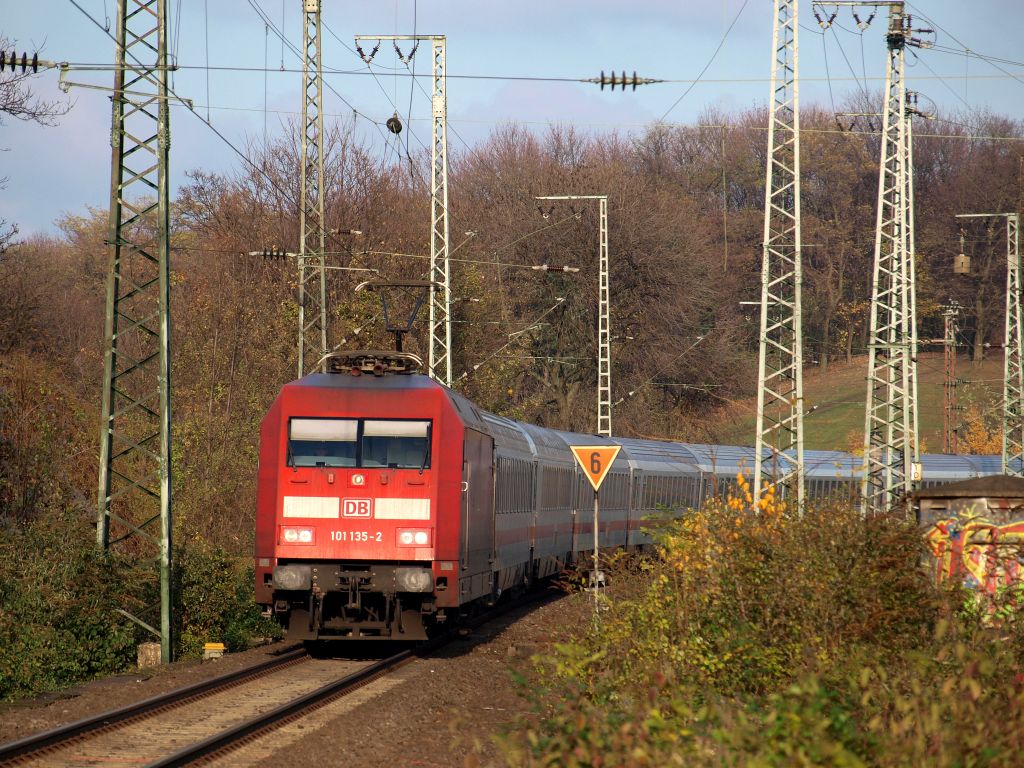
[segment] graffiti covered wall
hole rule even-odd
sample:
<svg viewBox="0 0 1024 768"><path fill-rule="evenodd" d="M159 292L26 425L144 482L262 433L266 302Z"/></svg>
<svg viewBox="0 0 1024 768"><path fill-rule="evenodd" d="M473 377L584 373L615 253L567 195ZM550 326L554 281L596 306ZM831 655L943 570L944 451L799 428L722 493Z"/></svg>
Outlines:
<svg viewBox="0 0 1024 768"><path fill-rule="evenodd" d="M990 519L992 515L975 513L975 505L952 517L937 520L928 528L925 537L934 560L936 580L961 579L964 585L993 596L1000 588L1014 584L1024 576L1021 563L1024 552L1024 513L1018 519L1001 524Z"/></svg>

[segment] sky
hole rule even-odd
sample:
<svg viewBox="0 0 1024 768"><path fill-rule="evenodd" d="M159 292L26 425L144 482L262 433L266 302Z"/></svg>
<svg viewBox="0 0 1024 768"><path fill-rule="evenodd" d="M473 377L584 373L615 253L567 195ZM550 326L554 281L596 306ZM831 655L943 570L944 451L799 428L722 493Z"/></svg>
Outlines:
<svg viewBox="0 0 1024 768"><path fill-rule="evenodd" d="M357 133L380 157L394 157L395 141L381 126L397 110L413 153L430 144L430 79L395 76L395 72L430 73L430 50L425 42L407 67L384 42L369 68L356 53L353 35L444 34L447 40L449 152L464 152L502 124L518 122L540 131L557 122L588 132L636 133L652 122L694 123L709 109L734 111L768 103L773 10L771 0L629 0L524 0L499 4L482 0L399 0L351 3L322 0L325 120L355 120ZM301 115L301 61L279 36L301 51L303 22L302 0L170 0L171 46L179 66L171 84L227 141L182 106L172 108L171 191L185 182L188 170L230 173L240 162L232 148L282 136ZM110 103L108 91L73 86L67 97L59 90L57 71L37 74L31 87L43 99L69 99L72 107L55 128L5 118L0 130L0 176L8 179L0 195L0 218L19 225L22 235L54 232L56 220L108 205L110 172ZM908 53L908 86L922 94L921 102L945 113L968 109L989 109L1024 121L1024 56L1018 36L1024 25L1022 0L917 0L906 5L920 27L935 27L936 48ZM886 60L884 7L863 34L848 10L804 1L800 3L800 105L830 107L862 89L881 95ZM115 25L116 0L1 0L0 32L19 51L40 52L41 58L74 63L68 80L110 87L112 72L88 68L112 64L115 44L102 27ZM585 83L507 78L597 78L603 69L669 81L613 93ZM837 12L835 23L823 30L813 11L824 19Z"/></svg>

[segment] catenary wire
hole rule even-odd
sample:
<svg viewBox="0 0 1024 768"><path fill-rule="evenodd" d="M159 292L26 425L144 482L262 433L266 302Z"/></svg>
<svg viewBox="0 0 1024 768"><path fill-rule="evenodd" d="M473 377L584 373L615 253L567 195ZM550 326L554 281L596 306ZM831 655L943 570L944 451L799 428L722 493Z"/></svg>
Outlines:
<svg viewBox="0 0 1024 768"><path fill-rule="evenodd" d="M494 74L463 74L448 72L445 77L452 79L495 81L520 81L525 82L595 84L594 78L563 76L537 76ZM749 77L708 78L656 78L654 84L667 85L738 85L770 83L770 77L753 76ZM941 77L960 80L1021 80L1018 76L1008 72L997 74L972 74L966 77L962 74L923 76L918 79L929 80ZM324 76L374 76L365 69L347 69L322 67ZM258 73L266 71L267 67L232 65L209 66L210 71L228 71ZM82 62L59 62L74 68L97 70L110 70L116 67L108 63ZM861 82L862 76L853 74L849 76L832 76L832 82ZM408 71L396 71L392 76L422 79L429 78L430 74L414 74ZM202 70L208 68L201 64L174 64L177 70ZM828 77L801 76L800 81L810 83L827 82ZM270 68L270 72L301 73L301 68L279 68ZM868 81L884 82L885 75L872 75L867 77ZM359 113L362 118L372 122L376 122L364 113ZM289 43L295 55L300 56L301 52ZM269 25L279 38L280 34L273 25ZM335 94L350 106L341 94Z"/></svg>
<svg viewBox="0 0 1024 768"><path fill-rule="evenodd" d="M915 12L933 27L949 37L966 51L971 51L971 49L954 35L933 20L913 4L908 2L907 5L915 10ZM1024 79L1010 72L994 61L992 57L981 56L991 66L1004 74L1022 84L1024 84Z"/></svg>
<svg viewBox="0 0 1024 768"><path fill-rule="evenodd" d="M660 121L664 121L665 119L675 108L693 89L700 82L704 75L714 62L725 43L729 35L741 16L748 4L749 0L744 0L740 8L723 36L714 52L696 78L691 84L661 116Z"/></svg>
<svg viewBox="0 0 1024 768"><path fill-rule="evenodd" d="M325 251L323 256L363 256L367 255L429 260L431 256L424 254L417 254L394 251L368 250L353 249L342 251ZM537 265L479 259L459 258L449 255L449 260L454 262L505 268L532 269ZM492 251L492 255L496 255L523 240L574 218L573 214L558 221L532 231ZM236 255L240 252L236 249L173 245L171 250L206 253L218 253Z"/></svg>
<svg viewBox="0 0 1024 768"><path fill-rule="evenodd" d="M379 89L396 114L398 109L396 104L373 71L369 63L366 64L367 70L373 78ZM321 26L344 47L354 55L358 55L358 53L342 41L340 37L325 23L321 20ZM413 133L411 124L407 122L410 137L415 138L422 149L426 150L428 148L421 138ZM411 166L412 162L407 137L406 150L406 156Z"/></svg>
<svg viewBox="0 0 1024 768"><path fill-rule="evenodd" d="M915 132L915 138L927 138L990 141L1024 141L1024 137L986 135L982 134L952 134ZM818 129L801 127L801 134L876 135L877 131L858 130ZM596 127L609 126L644 128L650 127L651 123L630 123L580 122L575 125ZM218 110L262 113L262 109L258 107L244 107L211 105L211 109ZM692 129L709 129L736 128L736 125L708 124L692 124L683 126ZM457 121L461 124L500 124L506 122L501 120L492 120L461 118ZM529 120L519 120L516 124L527 125L550 125L549 121ZM272 109L270 113L281 115L295 115L300 114L292 110ZM767 127L750 125L742 126L742 130L757 131L767 131ZM340 118L342 114L325 112L325 117ZM942 118L943 122L964 125L946 118ZM196 104L197 107L206 108L204 104Z"/></svg>
<svg viewBox="0 0 1024 768"><path fill-rule="evenodd" d="M187 110L214 132L240 159L257 173L266 179L272 186L276 186L275 182L265 170L256 164L218 129L209 121L205 119L196 110L194 105L187 102L180 97L168 83L167 90L177 101L175 105L184 106ZM87 11L75 0L68 0L95 25L117 44L117 38L108 31ZM125 54L130 55L132 60L140 67L145 67L145 65L126 49ZM299 202L291 198L288 190L282 190L283 194L294 206ZM326 235L326 230L320 227L321 231Z"/></svg>
<svg viewBox="0 0 1024 768"><path fill-rule="evenodd" d="M545 310L532 321L519 330L510 335L509 340L504 344L478 363L473 365L459 376L455 383L461 382L466 379L489 361L498 357L499 353L511 345L519 340L519 335L524 332L538 325L543 318L565 303L565 299L559 296L554 305Z"/></svg>

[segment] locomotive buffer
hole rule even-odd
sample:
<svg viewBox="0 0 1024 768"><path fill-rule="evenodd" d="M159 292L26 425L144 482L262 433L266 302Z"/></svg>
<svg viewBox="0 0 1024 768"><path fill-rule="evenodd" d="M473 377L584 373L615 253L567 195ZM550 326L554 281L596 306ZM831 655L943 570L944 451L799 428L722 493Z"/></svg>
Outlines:
<svg viewBox="0 0 1024 768"><path fill-rule="evenodd" d="M593 488L594 493L593 524L593 566L590 576L590 581L593 593L595 617L597 619L599 587L605 583L604 574L599 565L599 489L622 447L620 446L599 445L601 446L570 446L577 461Z"/></svg>

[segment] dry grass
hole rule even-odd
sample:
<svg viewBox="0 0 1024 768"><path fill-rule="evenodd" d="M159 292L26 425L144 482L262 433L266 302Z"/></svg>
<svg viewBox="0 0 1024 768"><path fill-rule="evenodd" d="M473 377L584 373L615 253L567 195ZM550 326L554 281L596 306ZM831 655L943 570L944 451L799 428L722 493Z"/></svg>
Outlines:
<svg viewBox="0 0 1024 768"><path fill-rule="evenodd" d="M813 411L805 417L805 444L808 449L833 450L850 450L851 433L858 443L862 440L866 389L866 357L857 357L852 363L832 362L825 373L815 366L805 371L804 388L806 408ZM919 356L919 381L920 425L924 451L936 453L942 451L944 367L941 353L927 352ZM967 380L959 389L959 403L963 406L976 405L983 413L989 411L1001 396L1003 361L999 351L991 351L990 356L976 367L963 355L958 360L956 377ZM710 419L714 442L726 444L752 444L755 429L756 399L750 398L733 403L717 412Z"/></svg>

